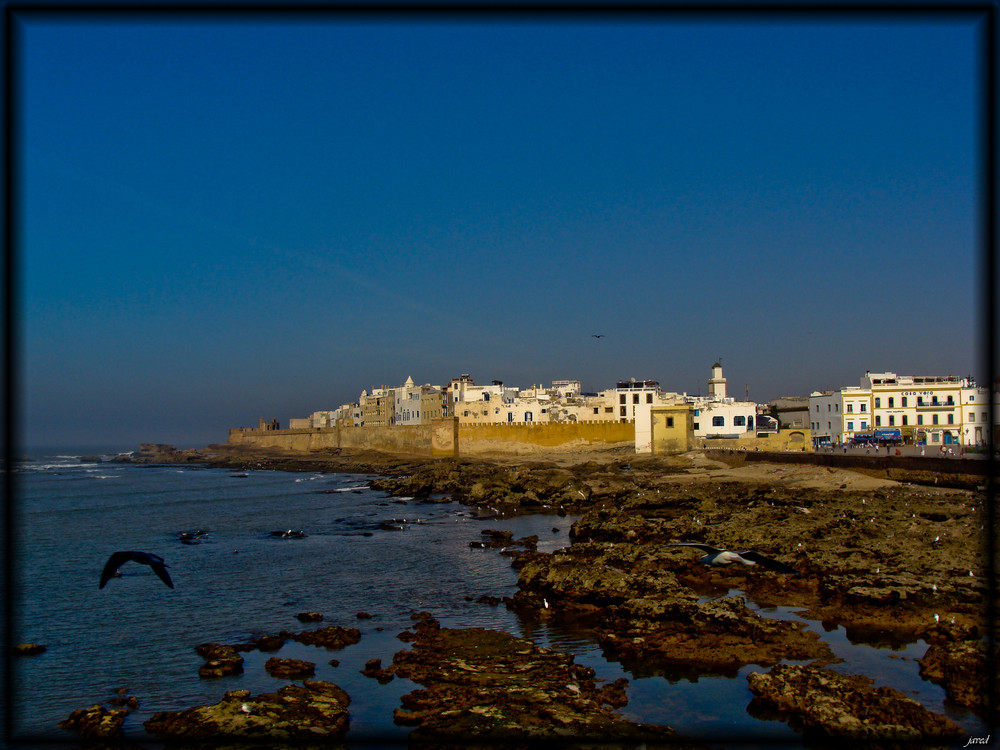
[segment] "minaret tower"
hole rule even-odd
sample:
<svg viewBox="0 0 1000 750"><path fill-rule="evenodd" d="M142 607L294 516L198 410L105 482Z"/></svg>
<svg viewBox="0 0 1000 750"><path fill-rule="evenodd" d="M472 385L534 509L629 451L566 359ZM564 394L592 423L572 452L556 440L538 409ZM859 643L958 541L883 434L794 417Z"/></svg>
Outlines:
<svg viewBox="0 0 1000 750"><path fill-rule="evenodd" d="M712 367L712 376L708 382L708 396L722 399L726 398L726 380L722 374L722 365L718 360Z"/></svg>

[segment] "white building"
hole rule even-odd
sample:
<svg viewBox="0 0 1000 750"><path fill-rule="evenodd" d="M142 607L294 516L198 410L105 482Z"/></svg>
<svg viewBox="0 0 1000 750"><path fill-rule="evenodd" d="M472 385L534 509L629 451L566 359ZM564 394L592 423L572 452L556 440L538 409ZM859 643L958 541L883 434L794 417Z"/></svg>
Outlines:
<svg viewBox="0 0 1000 750"><path fill-rule="evenodd" d="M738 438L750 433L755 433L757 426L757 404L750 401L739 401L727 396L727 382L723 374L721 363L717 362L712 367L712 375L708 382L708 397L686 396L685 400L693 405L693 419L694 437L699 438Z"/></svg>
<svg viewBox="0 0 1000 750"><path fill-rule="evenodd" d="M428 384L418 386L414 384L412 377L408 377L403 386L395 388L394 409L394 425L412 425L429 424L432 419L444 416L446 409L444 398L444 392L441 387Z"/></svg>
<svg viewBox="0 0 1000 750"><path fill-rule="evenodd" d="M970 379L953 376L902 376L889 372L878 373L866 372L858 387L846 387L833 391L814 392L810 396L811 427L815 444L841 444L861 440L900 442L908 444L980 446L988 439L989 404L990 392Z"/></svg>

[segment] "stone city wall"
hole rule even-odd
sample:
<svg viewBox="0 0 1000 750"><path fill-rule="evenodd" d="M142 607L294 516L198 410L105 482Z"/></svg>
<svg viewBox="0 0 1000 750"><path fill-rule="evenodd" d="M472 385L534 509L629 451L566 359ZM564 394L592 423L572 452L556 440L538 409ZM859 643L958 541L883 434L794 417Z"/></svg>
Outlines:
<svg viewBox="0 0 1000 750"><path fill-rule="evenodd" d="M227 442L232 445L300 452L330 449L369 450L427 456L510 454L517 455L554 450L583 449L621 444L634 445L635 431L633 423L606 422L567 424L460 425L455 418L439 418L428 425L343 427L284 429L232 428Z"/></svg>
<svg viewBox="0 0 1000 750"><path fill-rule="evenodd" d="M369 450L420 455L432 455L432 425L418 425L420 426L328 428L306 428L275 430L264 430L245 428L230 429L228 443L234 445L305 453L319 450L338 449Z"/></svg>
<svg viewBox="0 0 1000 750"><path fill-rule="evenodd" d="M745 451L783 452L781 451L814 452L810 430L805 428L789 428L761 438L752 433L744 437L725 439L721 438L693 439L694 447L708 450L715 449Z"/></svg>
<svg viewBox="0 0 1000 750"><path fill-rule="evenodd" d="M520 455L544 452L548 450L570 451L579 449L583 450L625 444L634 448L635 436L635 425L631 422L607 422L484 424L458 424L458 442L461 455L487 455L491 454Z"/></svg>

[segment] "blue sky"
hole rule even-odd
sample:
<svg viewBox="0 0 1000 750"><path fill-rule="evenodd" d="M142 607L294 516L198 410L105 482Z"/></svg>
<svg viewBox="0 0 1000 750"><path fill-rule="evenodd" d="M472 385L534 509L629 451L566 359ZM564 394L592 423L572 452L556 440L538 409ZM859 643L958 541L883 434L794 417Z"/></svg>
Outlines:
<svg viewBox="0 0 1000 750"><path fill-rule="evenodd" d="M978 33L974 19L776 16L378 16L89 16L26 16L20 20L19 179L22 439L26 444L168 442L185 447L225 441L227 428L333 408L373 386L446 381L461 373L520 386L576 377L592 392L629 378L659 380L664 389L704 394L712 363L721 357L731 392L759 401L856 383L865 370L987 376L979 359L978 132Z"/></svg>

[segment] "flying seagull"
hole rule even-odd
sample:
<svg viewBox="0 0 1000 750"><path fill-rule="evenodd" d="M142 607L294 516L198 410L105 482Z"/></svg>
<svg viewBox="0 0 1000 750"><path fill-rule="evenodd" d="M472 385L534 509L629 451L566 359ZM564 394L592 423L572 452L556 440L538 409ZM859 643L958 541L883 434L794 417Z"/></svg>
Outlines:
<svg viewBox="0 0 1000 750"><path fill-rule="evenodd" d="M110 556L102 571L99 588L103 588L114 575L120 566L129 561L133 561L144 564L149 565L159 578L170 588L174 588L163 559L157 555L141 551L117 551Z"/></svg>
<svg viewBox="0 0 1000 750"><path fill-rule="evenodd" d="M787 574L798 575L798 571L783 563L751 550L734 552L699 543L672 543L664 546L683 546L696 548L709 553L700 558L700 562L713 566L723 566L735 563L741 563L745 565L758 565L774 571Z"/></svg>
<svg viewBox="0 0 1000 750"><path fill-rule="evenodd" d="M592 334L592 337L598 339L604 337L604 335L602 334Z"/></svg>

